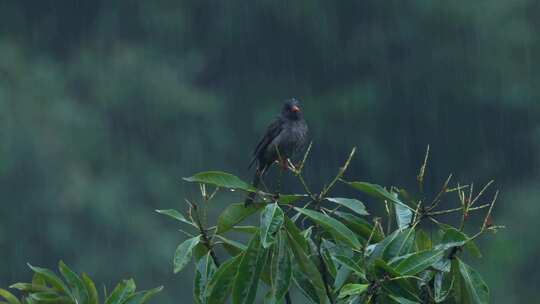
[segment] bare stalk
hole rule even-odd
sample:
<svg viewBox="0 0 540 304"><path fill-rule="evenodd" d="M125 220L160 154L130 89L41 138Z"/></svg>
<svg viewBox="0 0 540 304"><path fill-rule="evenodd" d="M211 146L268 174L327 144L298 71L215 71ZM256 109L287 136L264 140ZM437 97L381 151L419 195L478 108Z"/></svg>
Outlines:
<svg viewBox="0 0 540 304"><path fill-rule="evenodd" d="M326 188L325 186L323 190L322 190L320 196L319 194L320 199L323 199L336 183L336 182L342 178L348 167L356 151L356 147L353 147L353 148L350 153L343 166L339 168L337 175L334 178Z"/></svg>
<svg viewBox="0 0 540 304"><path fill-rule="evenodd" d="M443 185L440 191L435 197L431 203L431 205L429 208L429 210L431 210L435 208L439 203L443 195L448 192L448 186L450 181L452 177L452 174L450 174Z"/></svg>
<svg viewBox="0 0 540 304"><path fill-rule="evenodd" d="M421 193L423 193L423 187L425 172L427 165L427 164L429 157L430 146L428 145L427 144L426 152L423 164L422 165L420 168L419 173L417 176L417 180L419 188Z"/></svg>

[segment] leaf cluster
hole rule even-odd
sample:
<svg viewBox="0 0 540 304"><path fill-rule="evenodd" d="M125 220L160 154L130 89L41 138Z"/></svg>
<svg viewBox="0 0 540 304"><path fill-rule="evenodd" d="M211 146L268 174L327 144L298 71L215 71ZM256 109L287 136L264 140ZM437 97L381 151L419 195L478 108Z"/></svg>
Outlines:
<svg viewBox="0 0 540 304"><path fill-rule="evenodd" d="M471 184L469 195L464 194L464 186L449 188L450 176L439 193L432 201L412 198L405 190L394 187L387 188L366 182L344 180L343 176L354 153L354 149L335 177L320 192L311 191L302 175L302 170L309 149L298 169L290 164L292 173L297 176L305 190L305 194L275 194L259 190L231 174L217 171L201 172L184 180L200 184L202 199L200 203L189 202L188 217L175 210L156 210L193 227L199 232L179 245L174 256L174 272L180 272L192 259L195 263L194 299L196 303L225 303L230 299L233 304L255 303L258 292L266 303L292 303L289 293L291 289L299 290L310 303L451 303L489 303L489 290L479 273L463 261L463 252L468 252L471 256L482 257L474 240L486 231L498 228L491 223L491 214L497 193L491 203L476 207L472 205L481 198L489 184L474 197ZM216 226L206 227L202 221L204 207L222 188L257 193L259 202L246 207L243 203L230 203L218 218ZM359 191L359 195L384 204L386 211L386 230L380 217L370 219L365 204L356 197L348 198L329 196L333 187L339 181ZM488 207L488 211L479 232L471 237L462 229L471 212ZM442 199L450 193L457 193L460 208L444 210L435 210ZM463 221L459 227L453 227L440 221L439 217L454 212L461 212ZM245 244L230 237L228 233L234 231L249 234L249 242ZM259 226L241 226L242 220L259 215ZM214 250L222 246L228 254L227 260L221 264ZM426 231L421 226L422 221L433 221L436 225L435 231ZM417 177L422 190L426 162ZM216 187L210 195L206 190L211 187Z"/></svg>
<svg viewBox="0 0 540 304"><path fill-rule="evenodd" d="M61 276L59 276L49 269L28 265L34 273L32 281L27 283L15 283L9 287L19 291L21 295L20 299L6 289L0 289L0 299L4 299L0 303L5 304L43 304L47 303L64 304L145 304L150 298L163 289L163 287L158 287L150 290L136 291L136 287L134 279L124 280L117 284L113 291L109 294L105 291L103 296L104 302L100 302L100 298L94 283L84 272L80 275L71 270L64 262L60 261L58 266Z"/></svg>

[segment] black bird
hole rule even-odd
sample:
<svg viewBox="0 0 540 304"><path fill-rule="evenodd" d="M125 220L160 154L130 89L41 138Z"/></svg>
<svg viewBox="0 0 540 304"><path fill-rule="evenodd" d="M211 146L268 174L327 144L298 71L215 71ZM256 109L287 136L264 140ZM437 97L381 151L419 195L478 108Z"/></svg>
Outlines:
<svg viewBox="0 0 540 304"><path fill-rule="evenodd" d="M303 146L308 130L307 125L303 117L298 100L294 98L285 101L283 105L280 113L268 127L265 134L256 147L253 153L253 158L249 166L250 169L255 163L257 167L252 183L255 188L259 185L261 178L269 167L276 161L280 162L284 168L287 166L287 159L290 157ZM245 201L246 206L253 202L256 193L252 192Z"/></svg>

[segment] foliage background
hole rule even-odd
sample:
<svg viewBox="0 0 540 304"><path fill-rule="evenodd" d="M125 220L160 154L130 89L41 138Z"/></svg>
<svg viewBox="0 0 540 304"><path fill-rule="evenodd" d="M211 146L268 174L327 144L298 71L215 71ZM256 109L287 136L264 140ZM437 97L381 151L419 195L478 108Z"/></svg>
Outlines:
<svg viewBox="0 0 540 304"><path fill-rule="evenodd" d="M173 223L153 213L156 208L183 208L182 197L196 197L193 188L180 182L180 177L208 169L224 170L248 179L252 174L245 169L252 148L284 98L294 96L302 99L315 147L306 172L313 184L322 185L354 144L359 152L348 174L356 179L412 187L427 144L431 144L432 156L427 183L434 186L442 183L450 171L461 181L482 184L494 177L503 193L495 213L495 222L510 227L482 243L484 258L476 262L492 291L493 303L525 303L537 297L533 285L540 280L540 266L534 258L540 251L535 224L539 211L540 85L540 2L532 0L452 1L255 1L80 1L56 0L28 1L4 0L0 2L0 249L0 286L29 278L26 262L53 268L59 258L109 285L123 277L135 277L142 289L164 284L166 289L155 300L161 303L174 303L191 293L190 273L172 276L171 255L183 236ZM224 196L213 212L223 209L231 198Z"/></svg>

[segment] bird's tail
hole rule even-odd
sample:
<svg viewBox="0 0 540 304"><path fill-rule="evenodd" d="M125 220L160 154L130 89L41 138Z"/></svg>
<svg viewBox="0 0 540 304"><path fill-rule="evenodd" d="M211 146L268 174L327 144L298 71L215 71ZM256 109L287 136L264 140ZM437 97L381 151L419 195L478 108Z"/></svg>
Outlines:
<svg viewBox="0 0 540 304"><path fill-rule="evenodd" d="M256 170L253 179L252 184L254 188L257 188L261 180L262 171L258 170ZM256 195L256 192L250 192L244 203L246 207L253 203L254 200Z"/></svg>

